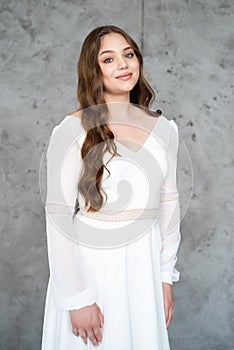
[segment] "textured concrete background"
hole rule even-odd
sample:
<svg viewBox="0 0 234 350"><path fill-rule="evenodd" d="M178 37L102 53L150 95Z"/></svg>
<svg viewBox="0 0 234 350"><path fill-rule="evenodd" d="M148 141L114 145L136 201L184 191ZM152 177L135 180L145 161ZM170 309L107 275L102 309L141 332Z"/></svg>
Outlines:
<svg viewBox="0 0 234 350"><path fill-rule="evenodd" d="M182 239L178 267L181 272L181 282L174 285L175 315L169 331L172 350L223 350L234 349L234 291L233 226L232 213L234 209L233 182L233 80L234 56L234 2L230 0L190 0L108 1L62 0L23 1L1 0L1 146L1 215L0 336L0 349L40 350L43 314L48 274L44 213L39 186L39 167L42 154L52 129L64 116L77 108L76 95L76 66L81 43L90 30L99 25L114 24L122 27L131 34L141 47L145 58L145 74L157 92L156 107L162 108L168 119L174 118L178 124L181 138L185 141L190 153L194 172L194 187L189 209L181 224ZM186 175L186 164L181 156L180 164L183 182L180 187L182 195L187 184Z"/></svg>

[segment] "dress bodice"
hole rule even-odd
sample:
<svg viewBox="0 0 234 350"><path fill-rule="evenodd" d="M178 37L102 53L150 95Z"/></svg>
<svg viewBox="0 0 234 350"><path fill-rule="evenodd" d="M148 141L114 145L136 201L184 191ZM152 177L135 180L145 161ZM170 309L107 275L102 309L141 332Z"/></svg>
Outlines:
<svg viewBox="0 0 234 350"><path fill-rule="evenodd" d="M108 151L104 155L104 162L110 173L104 168L102 183L102 187L108 197L101 210L125 210L137 208L151 208L158 207L160 203L160 187L167 171L167 158L166 154L167 148L167 143L169 136L169 122L164 116L160 116L157 121L151 133L138 151L134 151L120 142L116 141L117 151L122 156L115 156L109 161L111 155ZM69 115L63 120L74 125L72 129L81 148L85 138L85 131L81 124L81 120L75 116ZM84 200L79 193L79 203L82 208L84 205Z"/></svg>

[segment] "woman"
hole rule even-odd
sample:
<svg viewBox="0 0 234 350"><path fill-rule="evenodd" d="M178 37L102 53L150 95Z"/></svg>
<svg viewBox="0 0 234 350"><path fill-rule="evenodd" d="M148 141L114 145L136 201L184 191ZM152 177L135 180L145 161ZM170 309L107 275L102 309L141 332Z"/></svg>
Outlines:
<svg viewBox="0 0 234 350"><path fill-rule="evenodd" d="M42 344L42 350L92 349L97 346L104 350L169 350L167 329L173 317L173 283L179 279L179 273L175 268L176 256L180 241L180 215L176 176L176 164L179 138L177 125L173 120L169 121L163 116L148 109L154 97L154 93L144 77L142 56L136 43L126 32L115 26L101 26L89 33L83 44L78 64L78 97L80 109L68 115L52 131L47 152L47 179L46 222L48 253L50 272L45 308Z"/></svg>

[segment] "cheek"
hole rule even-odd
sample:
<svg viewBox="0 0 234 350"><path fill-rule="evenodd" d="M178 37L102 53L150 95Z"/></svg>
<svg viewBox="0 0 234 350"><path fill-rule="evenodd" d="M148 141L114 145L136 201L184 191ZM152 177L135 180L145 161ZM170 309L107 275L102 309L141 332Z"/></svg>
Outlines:
<svg viewBox="0 0 234 350"><path fill-rule="evenodd" d="M139 64L138 60L134 60L136 61L132 61L132 66L135 70L139 70Z"/></svg>
<svg viewBox="0 0 234 350"><path fill-rule="evenodd" d="M112 76L114 74L114 70L112 66L111 68L111 65L104 65L106 66L102 66L101 69L102 73L104 78L108 78Z"/></svg>

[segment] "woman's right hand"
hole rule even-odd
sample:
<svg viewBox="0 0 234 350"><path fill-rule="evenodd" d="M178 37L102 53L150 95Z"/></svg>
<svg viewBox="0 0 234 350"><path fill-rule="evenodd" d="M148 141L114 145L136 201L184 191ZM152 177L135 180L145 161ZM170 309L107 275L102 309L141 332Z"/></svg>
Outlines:
<svg viewBox="0 0 234 350"><path fill-rule="evenodd" d="M92 342L94 346L99 344L97 343L102 341L102 334L100 330L100 326L102 328L104 324L104 317L98 305L95 302L93 305L89 305L81 308L77 310L69 310L72 327L72 331L76 336L80 335L83 340L86 345L87 343L87 335Z"/></svg>

